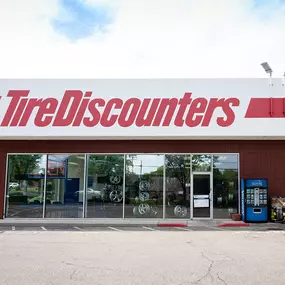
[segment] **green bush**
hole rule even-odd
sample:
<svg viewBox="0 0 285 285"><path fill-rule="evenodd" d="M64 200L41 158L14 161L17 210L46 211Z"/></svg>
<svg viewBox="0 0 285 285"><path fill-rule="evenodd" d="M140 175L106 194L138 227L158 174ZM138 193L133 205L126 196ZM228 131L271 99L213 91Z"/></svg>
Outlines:
<svg viewBox="0 0 285 285"><path fill-rule="evenodd" d="M23 196L23 192L18 190L19 191L9 191L9 196Z"/></svg>

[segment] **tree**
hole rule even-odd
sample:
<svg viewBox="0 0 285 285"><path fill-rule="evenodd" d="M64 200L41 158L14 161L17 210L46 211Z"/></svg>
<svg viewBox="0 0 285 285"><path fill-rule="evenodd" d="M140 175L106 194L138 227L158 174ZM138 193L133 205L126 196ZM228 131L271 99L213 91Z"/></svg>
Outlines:
<svg viewBox="0 0 285 285"><path fill-rule="evenodd" d="M18 179L22 177L27 179L28 178L28 174L39 173L43 173L44 176L44 169L41 168L40 163L43 156L41 155L11 155L7 158L9 158L8 166L9 174L9 182L16 181L25 180L23 179Z"/></svg>
<svg viewBox="0 0 285 285"><path fill-rule="evenodd" d="M189 182L190 176L190 156L180 155L166 155L166 179L170 179L175 178L179 182L181 187L183 190L183 199L186 200L187 193L186 188L186 183Z"/></svg>
<svg viewBox="0 0 285 285"><path fill-rule="evenodd" d="M41 176L44 177L45 169L44 171L45 165L41 165L41 160L43 156L41 155L11 155L9 156L8 157L9 161L8 162L8 179L9 179L8 183L17 181L21 184L21 181L25 181L24 188L24 195L27 195L27 191L28 187L29 186L33 185L34 181L31 175ZM14 190L20 190L20 187L16 187L18 188L14 188ZM16 193L20 193L22 192L18 192Z"/></svg>
<svg viewBox="0 0 285 285"><path fill-rule="evenodd" d="M116 173L120 175L123 175L124 171L124 155L91 155L89 156L88 167L88 173L93 174L102 174L109 175L112 173Z"/></svg>
<svg viewBox="0 0 285 285"><path fill-rule="evenodd" d="M236 207L237 199L236 195L233 194L237 194L237 190L238 174L237 170L232 169L228 169L222 170L223 169L214 168L214 184L215 196L217 197L221 197L223 202L222 202L225 207L229 207L231 205L232 207Z"/></svg>
<svg viewBox="0 0 285 285"><path fill-rule="evenodd" d="M179 183L183 191L183 199L186 200L187 193L186 184L189 183L191 170L192 165L192 171L211 171L211 159L212 159L211 155L192 155L192 157L189 155L166 155L166 179L171 179L175 178ZM214 155L213 160L213 165L218 161L218 157ZM192 160L190 163L190 159Z"/></svg>

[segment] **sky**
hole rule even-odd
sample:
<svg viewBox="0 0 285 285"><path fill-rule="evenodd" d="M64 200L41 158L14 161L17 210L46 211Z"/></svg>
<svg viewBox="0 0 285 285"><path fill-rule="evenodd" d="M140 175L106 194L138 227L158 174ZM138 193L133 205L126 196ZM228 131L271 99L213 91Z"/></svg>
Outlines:
<svg viewBox="0 0 285 285"><path fill-rule="evenodd" d="M279 0L85 0L0 0L0 7L0 78L181 78L229 78L267 77L260 64L266 60L272 68L274 77L282 77L285 70L285 0Z"/></svg>

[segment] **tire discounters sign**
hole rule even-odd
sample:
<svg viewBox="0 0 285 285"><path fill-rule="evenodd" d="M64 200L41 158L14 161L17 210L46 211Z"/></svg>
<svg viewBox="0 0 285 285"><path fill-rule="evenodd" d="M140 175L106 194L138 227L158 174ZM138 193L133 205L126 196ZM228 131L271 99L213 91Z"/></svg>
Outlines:
<svg viewBox="0 0 285 285"><path fill-rule="evenodd" d="M1 80L0 89L0 137L5 138L75 138L79 137L92 138L160 138L211 139L226 138L230 139L276 137L285 139L285 91L281 80L276 79L270 87L268 79L195 79L191 80L181 79L148 79L137 80Z"/></svg>

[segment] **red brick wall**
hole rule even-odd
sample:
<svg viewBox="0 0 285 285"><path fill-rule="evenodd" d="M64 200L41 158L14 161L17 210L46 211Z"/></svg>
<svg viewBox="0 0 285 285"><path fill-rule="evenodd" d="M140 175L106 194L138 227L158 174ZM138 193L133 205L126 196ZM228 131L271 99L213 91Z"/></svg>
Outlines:
<svg viewBox="0 0 285 285"><path fill-rule="evenodd" d="M241 178L260 177L269 179L269 195L272 196L276 195L285 196L285 141L189 141L167 141L162 141L0 141L0 219L2 216L4 203L5 183L6 153L11 153L105 153L198 153L240 153L240 172Z"/></svg>

